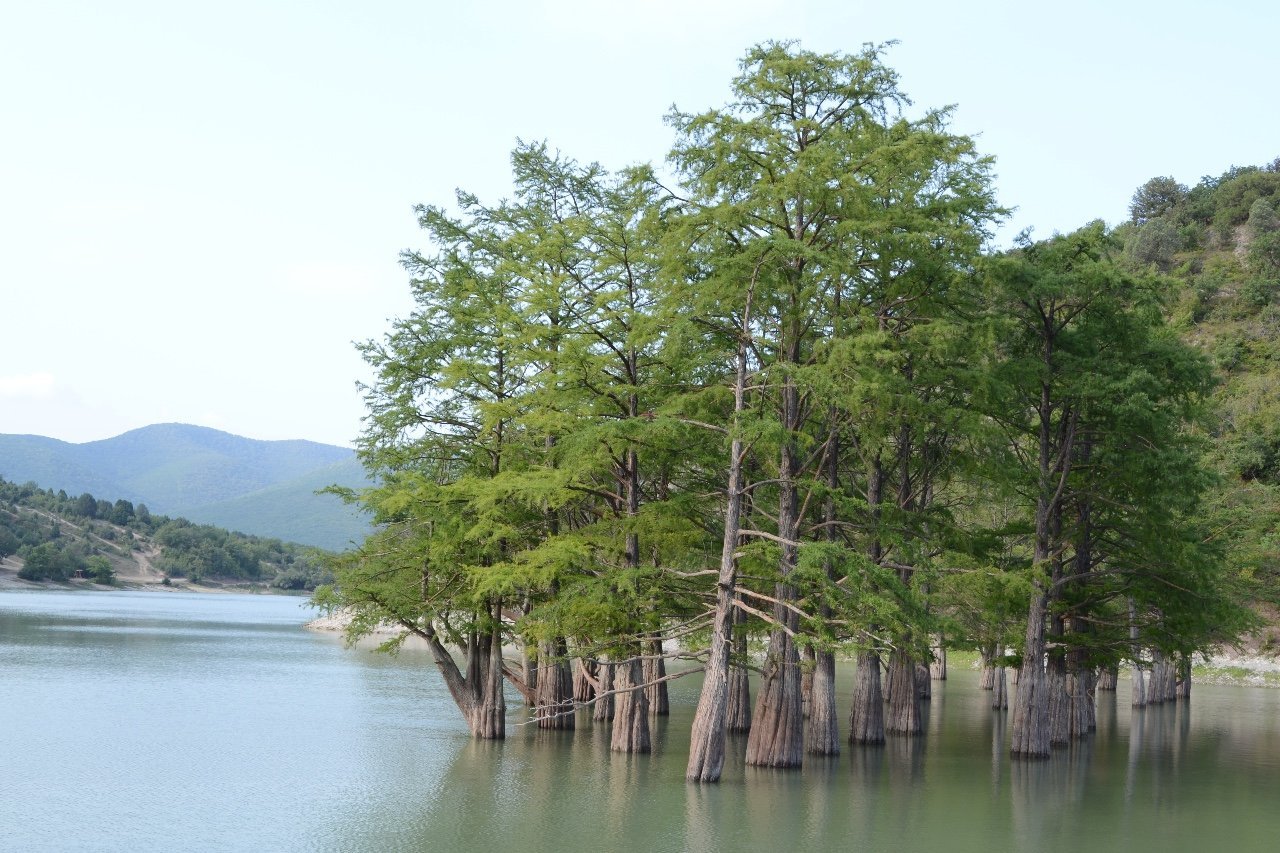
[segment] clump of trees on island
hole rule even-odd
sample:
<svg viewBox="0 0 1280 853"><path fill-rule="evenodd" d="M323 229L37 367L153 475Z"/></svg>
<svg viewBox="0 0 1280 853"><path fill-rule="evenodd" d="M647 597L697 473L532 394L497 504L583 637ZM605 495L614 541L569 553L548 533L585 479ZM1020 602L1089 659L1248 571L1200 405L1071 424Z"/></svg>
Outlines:
<svg viewBox="0 0 1280 853"><path fill-rule="evenodd" d="M475 737L505 736L504 682L518 689L541 727L571 729L584 702L620 752L648 751L650 714L666 712L666 680L692 670L705 675L691 736L688 779L715 782L723 770L726 732L747 732L746 762L784 768L855 742L921 734L929 665L948 647L979 650L1003 705L1003 667L1018 668L1012 715L1012 752L1034 758L1090 731L1095 690L1113 688L1120 663L1151 669L1160 699L1188 675L1191 656L1230 639L1248 624L1202 504L1215 478L1205 462L1204 411L1215 381L1211 362L1169 326L1170 280L1133 256L1146 224L1109 232L1104 224L991 253L987 239L1004 214L993 197L991 164L939 109L914 113L880 47L823 56L773 42L748 51L723 108L667 116L676 138L665 172L642 166L615 172L524 142L512 154L514 196L493 205L460 191L456 210L418 208L432 250L405 253L416 309L361 351L375 371L360 454L377 486L354 496L377 517L379 530L341 559L317 602L350 612L352 639L386 623L424 640ZM853 706L844 732L835 704L835 655L857 658ZM753 706L747 670L760 672ZM1154 187L1149 210L1168 209Z"/></svg>

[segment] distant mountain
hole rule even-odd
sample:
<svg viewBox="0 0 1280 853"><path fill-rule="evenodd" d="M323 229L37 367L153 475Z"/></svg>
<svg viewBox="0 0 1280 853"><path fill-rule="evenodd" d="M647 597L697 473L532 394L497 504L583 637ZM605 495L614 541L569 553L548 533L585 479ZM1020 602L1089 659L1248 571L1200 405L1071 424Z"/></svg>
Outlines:
<svg viewBox="0 0 1280 853"><path fill-rule="evenodd" d="M368 526L361 516L334 496L313 494L331 483L357 488L366 482L352 449L301 440L277 441L254 440L203 427L181 424L159 424L134 430L113 438L80 444L33 435L0 435L0 477L18 483L30 481L74 496L88 491L96 497L122 498L147 505L152 511L243 531L338 550L362 538Z"/></svg>
<svg viewBox="0 0 1280 853"><path fill-rule="evenodd" d="M344 550L360 542L370 529L366 518L332 495L315 495L317 491L333 484L354 488L368 485L363 470L357 459L353 456L347 460L310 471L294 479L230 499L185 510L182 514L191 520L243 532L252 532L338 551Z"/></svg>

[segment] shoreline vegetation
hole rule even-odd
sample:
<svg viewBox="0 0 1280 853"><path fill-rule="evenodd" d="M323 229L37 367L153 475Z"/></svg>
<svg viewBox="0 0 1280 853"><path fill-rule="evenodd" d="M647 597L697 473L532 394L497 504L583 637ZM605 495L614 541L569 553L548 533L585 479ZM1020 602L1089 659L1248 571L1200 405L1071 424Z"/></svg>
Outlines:
<svg viewBox="0 0 1280 853"><path fill-rule="evenodd" d="M18 566L9 559L0 559L0 593L11 591L82 591L105 592L117 591L190 592L205 594L233 593L302 596L296 592L276 589L263 585L211 585L193 584L178 580L166 585L162 580L150 577L118 577L114 585L99 584L90 579L75 579L64 582L42 581L27 581L17 577ZM1257 643L1247 643L1241 648L1224 650L1209 657L1200 657L1193 666L1193 679L1202 684L1247 687L1280 688L1280 656L1267 656L1257 649ZM352 621L351 613L333 612L316 617L302 626L308 630L325 633L345 633ZM976 669L980 668L980 659L976 654L950 650L947 655L950 665ZM388 624L366 632L367 636L386 639L401 632L396 626ZM405 642L414 647L412 637Z"/></svg>
<svg viewBox="0 0 1280 853"><path fill-rule="evenodd" d="M64 581L26 581L17 576L20 566L11 558L0 558L0 593L11 591L85 591L108 592L115 591L192 592L204 594L234 593L303 596L298 592L278 589L261 584L196 584L177 579L165 584L161 575L117 576L114 584L101 584L87 578ZM1249 687L1280 688L1280 655L1265 655L1260 648L1267 638L1248 638L1242 647L1223 650L1210 656L1197 658L1192 670L1193 679L1202 684ZM309 630L328 633L346 632L352 621L350 612L330 612L305 622L304 627ZM948 660L951 665L978 669L981 661L976 654L949 649ZM401 632L395 625L385 624L365 632L369 636L385 639Z"/></svg>
<svg viewBox="0 0 1280 853"><path fill-rule="evenodd" d="M63 581L42 580L38 581L26 580L18 576L21 566L11 558L0 558L0 592L13 591L93 591L100 592L123 591L192 592L205 594L234 593L284 595L305 598L308 592L275 588L263 583L250 584L224 583L194 583L181 578L171 578L165 584L165 578L161 573L128 575L116 573L114 583L100 583L90 578L73 578Z"/></svg>
<svg viewBox="0 0 1280 853"><path fill-rule="evenodd" d="M1241 646L1220 650L1209 656L1197 656L1193 664L1192 677L1198 684L1223 686L1280 688L1280 655L1267 655L1259 648L1265 637L1245 638ZM351 612L334 611L322 615L305 623L305 629L325 633L346 633L353 619ZM981 657L976 653L959 650L947 650L948 666L976 670L981 669ZM384 641L401 633L401 629L391 624L384 624L363 632L361 637ZM408 637L405 641L406 647L428 650L427 644ZM504 647L504 653L518 658L520 649ZM853 665L857 658L853 656L843 656L838 659ZM764 657L762 653L752 655L756 664L762 663Z"/></svg>

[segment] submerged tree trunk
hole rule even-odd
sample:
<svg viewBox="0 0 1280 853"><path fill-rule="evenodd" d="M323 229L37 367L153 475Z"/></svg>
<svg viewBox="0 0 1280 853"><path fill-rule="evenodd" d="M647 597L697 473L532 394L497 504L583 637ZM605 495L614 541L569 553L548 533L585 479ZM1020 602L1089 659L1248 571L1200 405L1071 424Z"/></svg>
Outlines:
<svg viewBox="0 0 1280 853"><path fill-rule="evenodd" d="M992 667L992 708L996 710L1008 710L1008 694L1006 668L1001 665ZM1003 659L1004 650L999 646L992 658Z"/></svg>
<svg viewBox="0 0 1280 853"><path fill-rule="evenodd" d="M917 696L922 701L930 701L932 697L932 681L929 667L921 662L916 665L916 678Z"/></svg>
<svg viewBox="0 0 1280 853"><path fill-rule="evenodd" d="M1070 701L1068 735L1070 739L1078 739L1086 737L1090 732L1096 729L1096 716L1094 706L1095 689L1093 685L1094 678L1092 672L1085 670L1076 670L1069 667L1067 677L1067 688Z"/></svg>
<svg viewBox="0 0 1280 853"><path fill-rule="evenodd" d="M1148 703L1163 703L1176 700L1177 694L1175 665L1172 660L1160 650L1153 650L1153 657L1151 682L1148 692Z"/></svg>
<svg viewBox="0 0 1280 853"><path fill-rule="evenodd" d="M567 647L562 639L540 642L539 649L535 715L540 729L571 730L575 728L574 699L574 690L567 657Z"/></svg>
<svg viewBox="0 0 1280 853"><path fill-rule="evenodd" d="M591 702L595 695L594 680L598 678L598 667L595 661L585 658L579 658L574 660L573 695L576 703L584 704Z"/></svg>
<svg viewBox="0 0 1280 853"><path fill-rule="evenodd" d="M1085 737L1096 728L1095 698L1096 694L1096 673L1087 666L1085 650L1076 646L1067 653L1067 688L1070 701L1069 724L1069 737L1073 739ZM1092 633L1087 625L1077 627L1074 618L1072 624L1073 631L1083 634Z"/></svg>
<svg viewBox="0 0 1280 853"><path fill-rule="evenodd" d="M1143 669L1136 663L1132 666L1131 681L1131 706L1136 708L1143 707L1148 704L1147 693L1145 687Z"/></svg>
<svg viewBox="0 0 1280 853"><path fill-rule="evenodd" d="M979 651L980 659L980 666L979 689L990 690L994 688L994 682L996 666L993 662L998 653L995 645L981 647Z"/></svg>
<svg viewBox="0 0 1280 853"><path fill-rule="evenodd" d="M488 631L473 630L468 636L465 652L466 670L465 676L461 671L433 627L421 628L416 625L405 625L414 633L426 640L433 659L451 695L467 723L473 737L492 740L505 738L505 718L506 714L501 647L501 603L496 601L487 615L494 626Z"/></svg>
<svg viewBox="0 0 1280 853"><path fill-rule="evenodd" d="M747 638L745 633L737 633L733 640L733 661L729 667L727 703L725 727L728 732L737 733L748 733L751 728L751 703L749 673L745 664L747 657ZM741 625L746 619L741 611L737 611L736 622Z"/></svg>
<svg viewBox="0 0 1280 853"><path fill-rule="evenodd" d="M885 739L884 708L881 680L881 666L879 656L875 651L858 652L854 692L850 718L850 741L854 743L883 743Z"/></svg>
<svg viewBox="0 0 1280 853"><path fill-rule="evenodd" d="M947 680L947 650L945 644L945 636L939 632L933 660L930 666L930 674L932 679L942 681Z"/></svg>
<svg viewBox="0 0 1280 853"><path fill-rule="evenodd" d="M690 734L690 752L686 770L686 780L701 782L716 782L720 779L724 760L726 718L729 702L730 661L734 642L733 629L737 615L735 592L737 567L735 553L738 546L744 491L743 473L745 452L743 440L735 435L731 442L721 560L717 580L715 609L710 652L705 668L704 680ZM746 369L746 347L739 342L734 389L734 427L745 407ZM749 323L751 298L749 293L742 319L742 332L745 339Z"/></svg>
<svg viewBox="0 0 1280 853"><path fill-rule="evenodd" d="M1097 678L1096 685L1096 690L1101 691L1115 691L1118 686L1118 666L1114 665L1102 669Z"/></svg>
<svg viewBox="0 0 1280 853"><path fill-rule="evenodd" d="M1032 597L1023 649L1023 657L1013 702L1010 751L1013 756L1032 758L1049 757L1051 750L1048 717L1048 687L1044 663L1044 620L1047 596L1038 591Z"/></svg>
<svg viewBox="0 0 1280 853"><path fill-rule="evenodd" d="M807 697L805 741L807 752L812 755L838 755L840 748L835 680L836 676L835 657L831 650L815 651ZM835 495L839 488L839 457L840 447L835 408L828 411L828 438L826 448L825 469L828 492L823 505L824 539L833 544L838 541L837 518ZM823 563L828 582L837 582L833 561L828 560ZM824 602L819 609L819 615L823 620L832 618L831 608Z"/></svg>
<svg viewBox="0 0 1280 853"><path fill-rule="evenodd" d="M811 685L810 712L806 724L806 751L812 755L838 755L840 750L835 687L835 656L831 651L817 652Z"/></svg>
<svg viewBox="0 0 1280 853"><path fill-rule="evenodd" d="M905 651L895 651L891 654L888 672L888 709L885 721L885 730L886 734L911 735L921 734L923 728L923 721L916 662Z"/></svg>
<svg viewBox="0 0 1280 853"><path fill-rule="evenodd" d="M1178 677L1176 687L1176 698L1180 700L1189 700L1191 695L1192 675L1192 658L1188 655L1179 657L1178 666Z"/></svg>
<svg viewBox="0 0 1280 853"><path fill-rule="evenodd" d="M1066 660L1062 645L1065 628L1064 618L1055 614L1049 621L1049 633L1053 647L1048 653L1046 663L1046 680L1048 688L1048 721L1051 746L1060 746L1068 744L1070 739L1070 718L1071 704L1068 689ZM1055 565L1055 576L1060 574Z"/></svg>
<svg viewBox="0 0 1280 853"><path fill-rule="evenodd" d="M802 671L801 680L802 716L807 719L810 715L811 694L816 661L816 649L811 645L806 645L801 652L801 663Z"/></svg>
<svg viewBox="0 0 1280 853"><path fill-rule="evenodd" d="M536 703L529 697L536 697L537 674L536 655L530 643L522 639L520 647L521 657L521 676L525 686L525 704L531 707ZM532 608L532 604L527 595L521 605L522 614L527 616Z"/></svg>
<svg viewBox="0 0 1280 853"><path fill-rule="evenodd" d="M670 709L666 678L665 660L663 656L663 644L660 636L655 635L648 642L648 649L643 668L649 707L649 713L659 716L669 715Z"/></svg>
<svg viewBox="0 0 1280 853"><path fill-rule="evenodd" d="M1060 746L1068 744L1070 739L1070 722L1071 702L1068 690L1068 680L1064 661L1058 656L1050 656L1047 667L1046 675L1049 697L1049 725L1051 746Z"/></svg>
<svg viewBox="0 0 1280 853"><path fill-rule="evenodd" d="M759 692L747 745L746 763L753 766L796 767L802 763L803 739L799 657L792 638L780 629L771 633L770 641L763 667Z"/></svg>
<svg viewBox="0 0 1280 853"><path fill-rule="evenodd" d="M651 748L647 693L643 685L643 667L639 657L633 656L616 664L614 675L615 707L611 736L611 749L618 752L635 753L648 753Z"/></svg>
<svg viewBox="0 0 1280 853"><path fill-rule="evenodd" d="M610 721L614 719L614 696L612 692L614 688L614 664L607 660L602 660L597 667L598 691L592 714L593 721Z"/></svg>
<svg viewBox="0 0 1280 853"><path fill-rule="evenodd" d="M781 580L774 588L775 603L773 617L777 625L771 633L746 752L746 763L753 766L798 767L802 763L804 744L800 665L794 635L799 625L798 615L787 605L796 600L796 591L787 581L796 566L799 517L796 483L798 466L797 451L790 437L782 445L779 466L779 495L778 534L781 540L779 570ZM784 379L782 395L782 426L792 434L799 426L798 390L790 377Z"/></svg>

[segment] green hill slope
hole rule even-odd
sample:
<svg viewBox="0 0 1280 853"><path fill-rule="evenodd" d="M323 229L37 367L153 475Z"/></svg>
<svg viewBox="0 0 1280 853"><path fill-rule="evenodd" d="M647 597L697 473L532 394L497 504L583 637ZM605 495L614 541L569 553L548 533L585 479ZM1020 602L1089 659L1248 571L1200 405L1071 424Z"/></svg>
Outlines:
<svg viewBox="0 0 1280 853"><path fill-rule="evenodd" d="M1211 355L1221 379L1209 407L1208 452L1221 477L1207 511L1232 572L1254 597L1280 605L1280 159L1264 167L1234 167L1219 176L1206 177L1190 189L1167 177L1153 178L1136 191L1131 207L1132 221L1123 228L1130 263L1167 275L1174 282L1171 315L1185 338Z"/></svg>
<svg viewBox="0 0 1280 853"><path fill-rule="evenodd" d="M359 487L364 481L351 449L302 440L262 442L203 427L181 424L158 424L99 441L74 444L40 436L0 435L0 475L13 483L30 482L74 496L84 493L145 503L151 511L233 527L244 532L339 549L363 535L364 526L358 515L333 497L313 494L316 490L332 483Z"/></svg>
<svg viewBox="0 0 1280 853"><path fill-rule="evenodd" d="M27 484L16 484L0 479L0 580L8 581L11 572L23 581L44 582L172 584L174 579L200 583L265 586L291 590L311 589L331 578L322 551L272 538L250 536L153 513L124 499L87 500Z"/></svg>
<svg viewBox="0 0 1280 853"><path fill-rule="evenodd" d="M290 541L307 543L333 551L341 551L362 540L369 531L367 518L334 495L316 495L317 491L331 485L360 488L368 484L358 460L353 458L310 471L300 477L224 501L183 509L182 514L194 521L245 532L270 531L270 535Z"/></svg>

